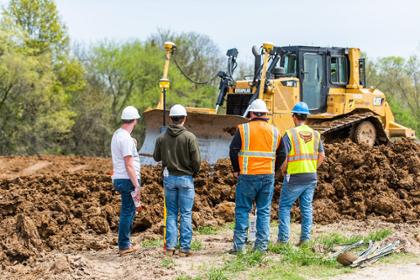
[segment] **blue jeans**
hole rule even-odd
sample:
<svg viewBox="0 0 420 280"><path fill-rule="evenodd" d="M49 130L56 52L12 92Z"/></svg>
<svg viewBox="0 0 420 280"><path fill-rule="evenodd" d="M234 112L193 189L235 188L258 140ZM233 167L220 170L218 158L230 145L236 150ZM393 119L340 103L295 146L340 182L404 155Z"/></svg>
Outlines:
<svg viewBox="0 0 420 280"><path fill-rule="evenodd" d="M235 199L235 224L233 246L235 251L242 251L245 245L249 223L249 214L251 211L254 201L256 202L257 215L256 228L257 234L256 232L255 250L263 251L267 250L270 234L270 218L271 206L274 188L274 175L240 175L237 183Z"/></svg>
<svg viewBox="0 0 420 280"><path fill-rule="evenodd" d="M190 250L192 238L192 210L194 202L194 185L192 176L174 176L171 175L164 177L164 182L166 206L167 211L166 224L166 245L167 249L174 249L178 243L178 213L180 213L180 246L181 250L187 252Z"/></svg>
<svg viewBox="0 0 420 280"><path fill-rule="evenodd" d="M314 192L317 183L304 184L300 185L289 185L285 180L283 184L280 197L279 214L278 212L279 220L279 225L278 242L286 242L289 240L290 230L290 212L293 205L299 197L299 203L301 214L301 235L300 240L305 241L310 239L312 224L312 204Z"/></svg>
<svg viewBox="0 0 420 280"><path fill-rule="evenodd" d="M130 179L116 179L112 182L115 188L121 195L120 219L119 223L118 234L118 246L120 250L128 249L131 245L130 238L132 227L133 221L136 213L136 209L132 198L131 193L134 189L134 185L132 183Z"/></svg>

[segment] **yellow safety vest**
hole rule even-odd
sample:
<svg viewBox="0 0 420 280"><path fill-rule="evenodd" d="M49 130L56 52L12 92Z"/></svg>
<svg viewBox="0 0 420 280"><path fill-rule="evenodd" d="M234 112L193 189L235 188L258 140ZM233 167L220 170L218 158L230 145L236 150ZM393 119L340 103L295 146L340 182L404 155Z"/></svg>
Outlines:
<svg viewBox="0 0 420 280"><path fill-rule="evenodd" d="M240 174L249 174L253 175L270 174L274 174L276 153L278 147L280 142L280 135L276 127L264 121L258 120L239 125L238 128L240 133L242 145L238 158L240 167Z"/></svg>
<svg viewBox="0 0 420 280"><path fill-rule="evenodd" d="M320 142L320 133L314 130L307 125L304 125L292 128L286 131L291 143L291 150L290 150L287 158L288 162L287 169L287 174L314 173L316 173L317 169L318 157L318 153Z"/></svg>

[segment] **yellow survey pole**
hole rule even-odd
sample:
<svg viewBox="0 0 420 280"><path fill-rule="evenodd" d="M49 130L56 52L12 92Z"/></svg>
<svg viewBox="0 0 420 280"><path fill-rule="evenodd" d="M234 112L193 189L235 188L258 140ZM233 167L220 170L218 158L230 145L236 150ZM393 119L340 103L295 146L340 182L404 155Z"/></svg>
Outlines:
<svg viewBox="0 0 420 280"><path fill-rule="evenodd" d="M263 47L264 56L263 59L263 66L261 76L259 91L258 99L263 99L263 96L265 87L265 83L266 79L268 62L270 55L271 52L274 46L274 44L269 42L264 42L262 47Z"/></svg>
<svg viewBox="0 0 420 280"><path fill-rule="evenodd" d="M168 76L171 55L172 55L176 48L176 45L172 42L164 42L164 46L166 53L162 79L160 79L159 85L161 92L160 99L157 108L163 110L162 128L161 131L165 130L166 124L166 95L167 91L170 87L170 82ZM162 184L164 195L163 193L164 199L163 204L163 217L164 221L163 226L163 248L166 252L167 247L166 240L166 224L167 212L166 201L165 197L164 184ZM164 175L162 169L162 178ZM163 183L163 177L162 180Z"/></svg>
<svg viewBox="0 0 420 280"><path fill-rule="evenodd" d="M168 76L169 69L171 56L175 50L176 49L176 45L172 42L166 42L165 41L164 46L166 52L165 57L165 62L163 70L163 75L161 80L160 81L160 85L161 91L160 98L159 102L157 106L157 109L164 109L165 104L165 96L166 92L169 87L169 83Z"/></svg>

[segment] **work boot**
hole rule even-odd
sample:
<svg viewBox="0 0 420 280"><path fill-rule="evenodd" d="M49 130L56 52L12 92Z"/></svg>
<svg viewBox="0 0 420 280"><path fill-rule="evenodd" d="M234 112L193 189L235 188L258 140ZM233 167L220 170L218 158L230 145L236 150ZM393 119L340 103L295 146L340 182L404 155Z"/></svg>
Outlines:
<svg viewBox="0 0 420 280"><path fill-rule="evenodd" d="M240 250L238 250L231 248L233 249L231 249L227 252L232 255L240 255L245 253L245 250L244 249Z"/></svg>
<svg viewBox="0 0 420 280"><path fill-rule="evenodd" d="M253 251L254 252L258 252L262 254L266 254L267 252L267 250L263 250L258 248L254 248Z"/></svg>
<svg viewBox="0 0 420 280"><path fill-rule="evenodd" d="M300 240L297 245L299 247L308 247L309 245L309 240Z"/></svg>
<svg viewBox="0 0 420 280"><path fill-rule="evenodd" d="M167 256L174 256L175 254L175 249L166 249L165 254Z"/></svg>
<svg viewBox="0 0 420 280"><path fill-rule="evenodd" d="M131 245L129 248L125 249L119 250L119 255L122 256L129 254L134 253L138 250L137 249L135 246Z"/></svg>
<svg viewBox="0 0 420 280"><path fill-rule="evenodd" d="M186 251L180 250L179 252L179 256L182 257L188 257L192 255L192 252L190 251Z"/></svg>

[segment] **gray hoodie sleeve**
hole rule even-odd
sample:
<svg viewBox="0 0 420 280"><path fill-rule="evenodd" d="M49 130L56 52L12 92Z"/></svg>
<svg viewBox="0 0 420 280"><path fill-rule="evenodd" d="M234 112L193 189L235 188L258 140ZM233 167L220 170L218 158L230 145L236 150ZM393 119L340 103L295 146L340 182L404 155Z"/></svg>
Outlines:
<svg viewBox="0 0 420 280"><path fill-rule="evenodd" d="M200 171L201 160L201 156L199 148L198 142L195 136L194 136L190 138L189 145L191 165L195 175L196 174Z"/></svg>

